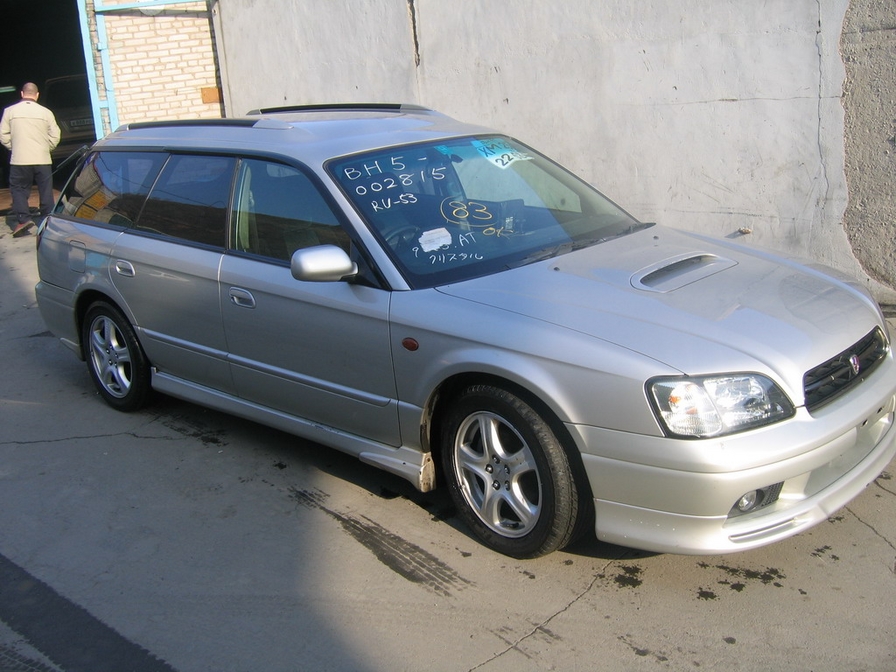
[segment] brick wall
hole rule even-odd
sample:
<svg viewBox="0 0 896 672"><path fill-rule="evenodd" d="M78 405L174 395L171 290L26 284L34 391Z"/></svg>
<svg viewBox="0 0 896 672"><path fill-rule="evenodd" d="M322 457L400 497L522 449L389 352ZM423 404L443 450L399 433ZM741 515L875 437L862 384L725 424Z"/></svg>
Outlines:
<svg viewBox="0 0 896 672"><path fill-rule="evenodd" d="M221 117L221 108L213 40L209 15L204 2L186 2L182 4L164 6L144 12L139 10L104 12L112 84L120 123L154 120ZM105 0L103 7L114 7L115 1Z"/></svg>

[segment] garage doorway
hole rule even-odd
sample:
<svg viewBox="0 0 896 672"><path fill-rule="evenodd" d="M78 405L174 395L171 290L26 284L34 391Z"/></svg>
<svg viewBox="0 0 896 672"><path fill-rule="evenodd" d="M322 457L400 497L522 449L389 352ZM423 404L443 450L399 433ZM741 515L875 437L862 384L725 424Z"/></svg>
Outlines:
<svg viewBox="0 0 896 672"><path fill-rule="evenodd" d="M33 81L41 90L40 102L56 112L64 136L59 151L53 157L55 167L64 159L60 152L71 147L72 151L85 142L89 144L96 139L89 104L90 98L79 18L77 0L0 0L0 16L4 17L4 39L0 41L0 108L19 101L22 84ZM6 188L9 163L8 152L0 147L0 188ZM56 92L45 91L45 85L51 80L56 80L51 86ZM85 113L90 122L85 128Z"/></svg>

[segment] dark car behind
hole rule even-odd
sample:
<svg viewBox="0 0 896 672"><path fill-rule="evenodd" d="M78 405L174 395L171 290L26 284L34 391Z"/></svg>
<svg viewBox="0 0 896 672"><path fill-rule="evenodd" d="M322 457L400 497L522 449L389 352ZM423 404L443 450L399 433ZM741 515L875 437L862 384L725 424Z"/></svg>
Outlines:
<svg viewBox="0 0 896 672"><path fill-rule="evenodd" d="M54 166L57 166L84 145L90 146L96 139L86 74L50 78L42 86L40 102L54 113L61 132L61 139L59 144L51 154Z"/></svg>

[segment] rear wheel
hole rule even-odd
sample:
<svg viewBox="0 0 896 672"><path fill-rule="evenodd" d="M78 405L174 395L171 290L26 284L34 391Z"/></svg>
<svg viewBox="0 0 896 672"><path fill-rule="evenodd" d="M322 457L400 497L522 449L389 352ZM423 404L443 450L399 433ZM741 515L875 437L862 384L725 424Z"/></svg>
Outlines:
<svg viewBox="0 0 896 672"><path fill-rule="evenodd" d="M537 557L561 548L572 540L579 508L577 489L567 455L559 439L544 418L524 400L508 391L490 385L478 385L467 388L449 410L445 420L441 454L451 495L463 519L483 542L496 551L518 558Z"/></svg>
<svg viewBox="0 0 896 672"><path fill-rule="evenodd" d="M148 362L129 322L119 310L110 304L100 301L91 305L84 318L82 338L88 369L98 391L109 405L121 411L135 411L147 401L150 390L150 374Z"/></svg>

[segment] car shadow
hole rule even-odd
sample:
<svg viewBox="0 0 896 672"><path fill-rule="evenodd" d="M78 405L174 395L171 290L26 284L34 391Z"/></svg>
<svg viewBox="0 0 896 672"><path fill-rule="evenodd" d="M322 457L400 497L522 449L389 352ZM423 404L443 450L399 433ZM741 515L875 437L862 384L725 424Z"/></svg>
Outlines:
<svg viewBox="0 0 896 672"><path fill-rule="evenodd" d="M155 394L150 403L142 412L158 417L169 426L208 444L218 443L224 435L238 444L240 434L250 435L265 446L270 463L281 470L300 460L303 467L317 470L384 500L405 499L424 511L434 523L445 524L487 550L462 521L446 488L442 487L429 492L420 492L411 484L400 477L364 463L352 456L326 446L272 428L160 394ZM623 547L600 541L587 529L580 538L558 552L584 558L611 560L645 558L660 554Z"/></svg>

